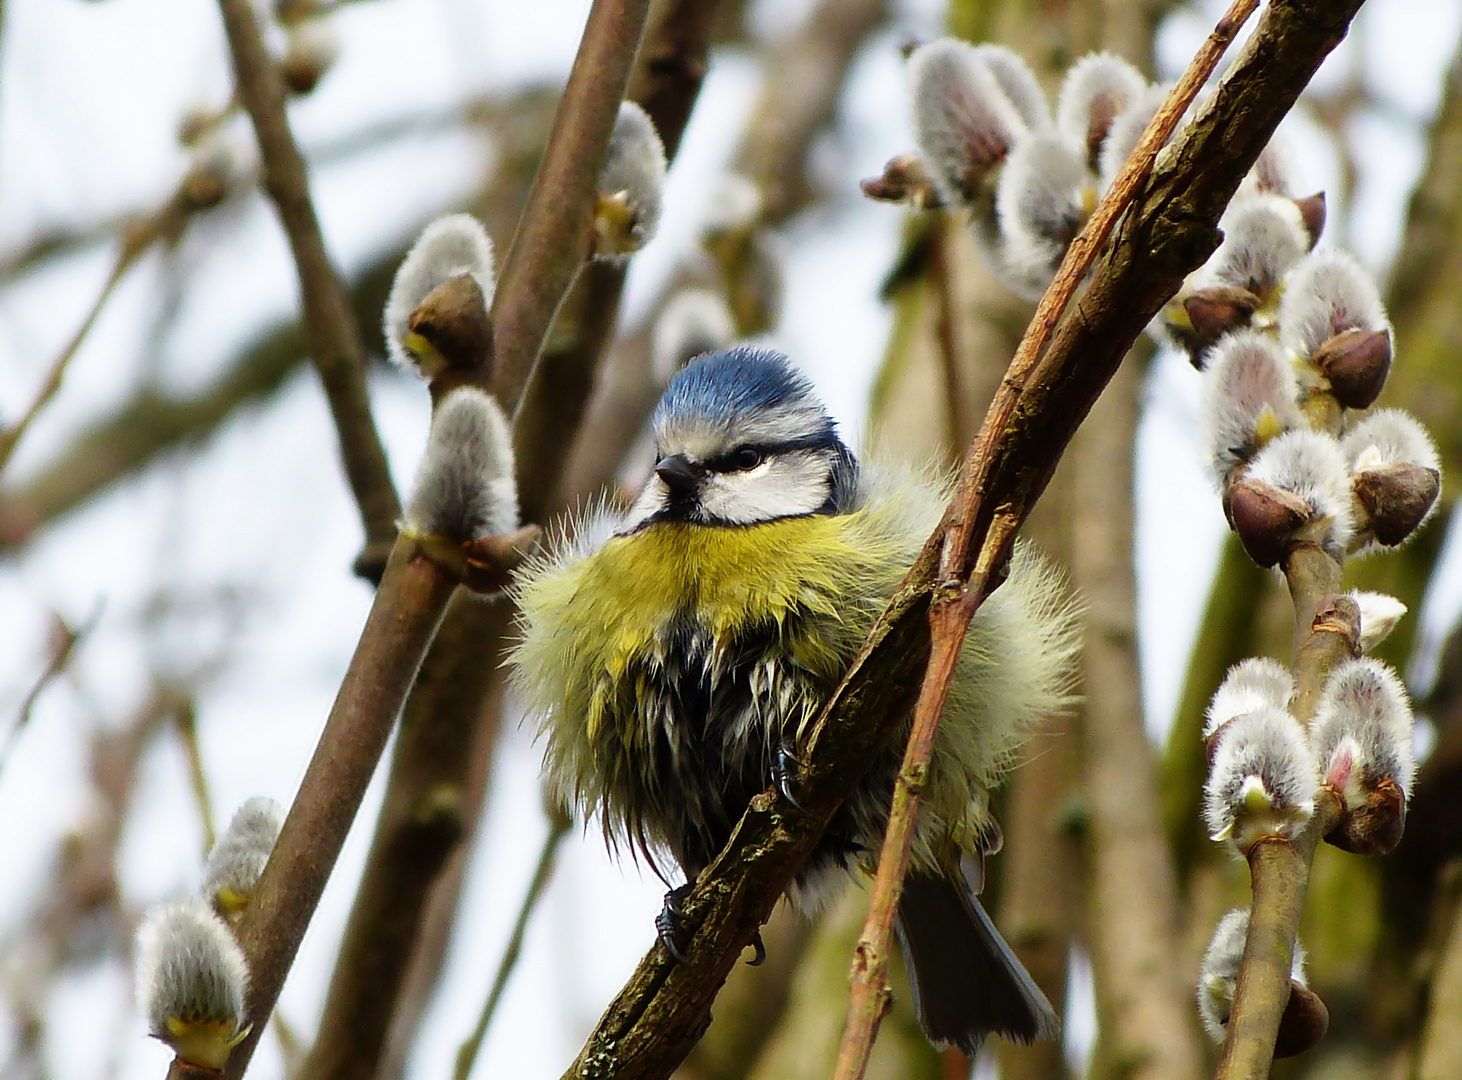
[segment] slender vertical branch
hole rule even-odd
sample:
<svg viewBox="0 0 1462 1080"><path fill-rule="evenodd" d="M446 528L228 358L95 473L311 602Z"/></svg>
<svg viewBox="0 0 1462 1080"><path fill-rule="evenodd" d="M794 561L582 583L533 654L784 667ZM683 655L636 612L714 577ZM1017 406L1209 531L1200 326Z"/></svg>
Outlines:
<svg viewBox="0 0 1462 1080"><path fill-rule="evenodd" d="M366 546L357 569L368 578L378 578L393 540L400 504L390 478L386 457L372 418L365 379L366 357L349 299L328 254L309 190L306 166L287 122L283 81L267 51L250 0L219 0L237 83L237 94L253 124L262 160L264 184L286 232L297 269L308 349L324 388L337 433L346 474L366 531Z"/></svg>
<svg viewBox="0 0 1462 1080"><path fill-rule="evenodd" d="M908 867L921 790L956 661L971 619L987 593L992 573L1007 559L1019 521L1006 511L980 506L980 495L996 462L995 446L1004 436L1022 390L1064 312L1122 214L1128 210L1150 174L1155 159L1244 22L1258 5L1258 0L1234 0L1149 125L1094 215L1068 249L1056 276L1041 299L963 469L954 500L941 529L937 589L930 611L932 653L915 710L913 724L894 794L865 931L855 956L848 1019L835 1077L841 1080L862 1078L887 999L886 964L903 879ZM995 512L983 546L972 545L978 512Z"/></svg>

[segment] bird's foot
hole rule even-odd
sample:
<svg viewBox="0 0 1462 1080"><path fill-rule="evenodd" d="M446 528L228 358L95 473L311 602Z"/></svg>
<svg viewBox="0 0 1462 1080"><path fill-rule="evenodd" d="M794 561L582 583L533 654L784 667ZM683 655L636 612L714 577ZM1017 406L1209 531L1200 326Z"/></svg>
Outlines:
<svg viewBox="0 0 1462 1080"><path fill-rule="evenodd" d="M683 914L682 903L691 891L692 885L688 883L669 890L665 895L662 910L655 920L655 924L660 942L673 961L679 964L685 964L686 960L675 944L675 936L681 928Z"/></svg>
<svg viewBox="0 0 1462 1080"><path fill-rule="evenodd" d="M795 808L799 810L803 808L797 797L797 792L800 787L799 774L801 762L796 756L794 747L791 743L784 741L777 746L772 765L772 779L783 798Z"/></svg>
<svg viewBox="0 0 1462 1080"><path fill-rule="evenodd" d="M767 951L760 931L758 928L750 944L754 950L754 954L753 958L747 961L747 966L751 966L755 967L760 966L764 963L767 957Z"/></svg>

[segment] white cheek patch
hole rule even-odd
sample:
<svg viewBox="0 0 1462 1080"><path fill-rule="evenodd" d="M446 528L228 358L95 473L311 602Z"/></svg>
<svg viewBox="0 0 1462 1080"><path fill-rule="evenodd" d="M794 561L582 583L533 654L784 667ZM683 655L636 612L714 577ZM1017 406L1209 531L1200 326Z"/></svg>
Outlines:
<svg viewBox="0 0 1462 1080"><path fill-rule="evenodd" d="M669 492L667 487L659 477L652 474L641 493L623 520L618 532L622 534L632 532L661 510L665 509L669 502Z"/></svg>
<svg viewBox="0 0 1462 1080"><path fill-rule="evenodd" d="M754 469L710 475L703 484L700 495L700 504L706 518L732 524L747 524L814 513L826 504L831 490L831 471L826 456L813 450L775 455Z"/></svg>

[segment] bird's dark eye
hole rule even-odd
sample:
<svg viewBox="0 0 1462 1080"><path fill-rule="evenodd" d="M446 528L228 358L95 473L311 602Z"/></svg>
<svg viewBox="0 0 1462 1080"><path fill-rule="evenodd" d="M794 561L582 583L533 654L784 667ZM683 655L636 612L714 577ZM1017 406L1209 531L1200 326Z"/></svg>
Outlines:
<svg viewBox="0 0 1462 1080"><path fill-rule="evenodd" d="M743 447L732 454L732 462L738 470L747 471L755 468L763 461L763 454L758 450L751 447Z"/></svg>

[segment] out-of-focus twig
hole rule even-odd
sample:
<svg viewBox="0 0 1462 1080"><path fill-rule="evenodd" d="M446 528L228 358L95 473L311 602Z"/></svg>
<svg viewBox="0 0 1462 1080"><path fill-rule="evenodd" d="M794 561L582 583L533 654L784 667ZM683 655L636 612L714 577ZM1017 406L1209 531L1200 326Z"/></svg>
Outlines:
<svg viewBox="0 0 1462 1080"><path fill-rule="evenodd" d="M453 1076L454 1080L466 1080L471 1072L510 975L519 957L530 918L545 890L552 872L559 845L572 826L572 819L560 810L555 810L531 879L482 1010L472 1032L459 1048L456 1056Z"/></svg>
<svg viewBox="0 0 1462 1080"><path fill-rule="evenodd" d="M3 772L18 739L28 725L36 702L45 690L68 666L76 647L95 626L102 612L100 606L81 626L73 628L58 615L54 615L50 639L50 653L44 670L23 699L15 721L0 748L0 777Z"/></svg>
<svg viewBox="0 0 1462 1080"><path fill-rule="evenodd" d="M310 354L322 383L338 435L345 471L366 531L366 547L357 563L358 572L374 581L380 576L393 539L400 506L371 413L365 380L365 354L345 289L329 258L309 191L306 167L287 122L284 85L266 47L250 0L219 0L237 83L237 94L249 115L259 144L265 187L278 212L292 250L298 274L305 329Z"/></svg>

